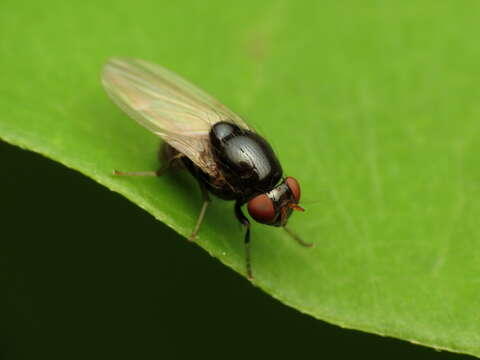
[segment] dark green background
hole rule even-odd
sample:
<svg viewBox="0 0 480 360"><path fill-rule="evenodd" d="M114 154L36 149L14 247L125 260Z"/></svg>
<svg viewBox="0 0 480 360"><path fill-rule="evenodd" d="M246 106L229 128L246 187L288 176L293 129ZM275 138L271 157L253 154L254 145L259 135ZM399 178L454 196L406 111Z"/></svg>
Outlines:
<svg viewBox="0 0 480 360"><path fill-rule="evenodd" d="M314 319L285 306L259 290L198 247L189 243L132 203L78 173L33 153L0 142L2 240L0 244L0 277L1 359L101 359L124 358L143 359L202 358L243 359L260 358L339 358L362 357L375 358L468 359L468 356L442 352L397 340L339 328Z"/></svg>
<svg viewBox="0 0 480 360"><path fill-rule="evenodd" d="M286 172L300 179L308 212L291 220L295 229L318 245L315 249L301 249L274 229L255 225L254 266L257 284L279 300L334 323L479 355L479 255L480 186L479 155L480 73L480 2L447 0L363 1L194 1L124 0L68 2L57 0L1 0L0 5L0 136L8 142L32 149L81 172L123 194L183 235L189 235L199 206L172 175L161 179L120 179L110 176L111 169L146 170L154 167L157 139L125 116L107 98L99 82L100 67L109 56L127 55L147 59L171 68L216 96L264 133L277 151ZM129 202L73 172L33 154L1 146L2 247L0 302L3 348L8 358L109 358L124 355L130 358L173 358L172 353L223 358L266 356L352 357L364 351L371 357L385 357L380 344L404 344L360 333L360 340L347 340L352 332L328 326L324 335L322 323L285 308L224 267L199 248L178 237ZM244 271L243 248L229 204L217 202L209 211L198 244L236 271ZM419 356L452 356L405 344L407 351L422 351ZM393 345L385 352L406 357Z"/></svg>

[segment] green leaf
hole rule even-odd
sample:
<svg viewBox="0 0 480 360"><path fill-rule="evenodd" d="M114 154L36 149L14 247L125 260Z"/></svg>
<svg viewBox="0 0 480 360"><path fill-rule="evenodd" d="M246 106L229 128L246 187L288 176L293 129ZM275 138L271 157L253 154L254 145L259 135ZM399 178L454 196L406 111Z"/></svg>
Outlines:
<svg viewBox="0 0 480 360"><path fill-rule="evenodd" d="M287 173L300 179L306 213L292 216L291 225L305 240L315 242L315 249L301 248L281 230L257 224L253 226L252 261L256 285L284 303L320 319L342 326L395 337L438 348L480 356L480 316L477 308L480 297L479 203L480 175L477 159L479 153L480 77L479 21L480 3L470 1L466 7L453 0L385 2L372 0L339 2L247 1L232 3L218 1L202 2L114 1L73 3L50 0L26 3L4 0L0 6L0 32L2 80L0 87L0 137L8 142L40 153L77 170L126 197L184 236L191 233L202 199L194 182L186 173L172 173L160 178L117 178L111 175L112 168L131 171L156 169L159 140L120 112L107 98L99 83L99 70L109 56L131 56L154 61L173 70L205 89L243 116L273 144ZM242 230L234 218L231 203L214 200L201 229L198 244L231 268L244 274Z"/></svg>

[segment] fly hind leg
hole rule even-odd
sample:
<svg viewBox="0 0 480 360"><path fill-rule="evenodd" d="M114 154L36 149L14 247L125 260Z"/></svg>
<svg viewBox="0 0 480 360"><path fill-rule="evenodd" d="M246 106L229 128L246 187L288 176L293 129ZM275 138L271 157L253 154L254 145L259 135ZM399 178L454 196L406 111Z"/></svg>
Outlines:
<svg viewBox="0 0 480 360"><path fill-rule="evenodd" d="M165 143L161 145L158 156L160 161L162 165L158 170L154 171L122 172L124 171L113 170L113 174L119 176L160 176L164 174L168 169L173 168L182 168L182 162L178 160L180 160L184 155L176 150L172 147Z"/></svg>

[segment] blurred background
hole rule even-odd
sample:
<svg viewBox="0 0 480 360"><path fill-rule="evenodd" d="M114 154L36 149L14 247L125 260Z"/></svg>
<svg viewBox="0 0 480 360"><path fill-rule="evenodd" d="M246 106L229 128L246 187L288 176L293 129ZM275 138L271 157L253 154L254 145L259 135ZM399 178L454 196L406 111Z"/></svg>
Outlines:
<svg viewBox="0 0 480 360"><path fill-rule="evenodd" d="M33 143L45 153L56 147L76 152L75 136L92 142L78 153L79 164L91 166L101 144L106 160L116 149L103 139L127 138L142 131L133 122L113 128L120 113L107 101L99 82L99 68L109 56L122 55L161 60L163 65L177 69L195 83L199 80L237 110L265 119L260 129L274 132L273 140L292 139L292 133L275 128L276 121L296 122L300 113L308 141L297 141L281 154L292 166L302 167L297 158L316 163L321 155L311 151L314 141L325 152L322 167L300 170L320 176L311 180L313 199L327 199L323 206L330 207L326 176L332 184L340 179L345 198L356 204L359 217L364 215L369 193L378 188L365 173L364 164L377 161L391 180L390 190L421 174L417 193L432 203L433 213L448 214L433 201L449 206L463 186L475 191L478 178L475 134L479 93L476 79L480 49L476 44L479 32L475 2L406 0L393 6L383 0L354 1L264 1L225 2L140 0L83 1L75 4L58 0L33 1L1 0L0 5L0 130L30 140L44 131ZM0 359L98 359L121 358L147 359L208 358L375 358L468 359L465 355L442 352L403 341L341 328L307 316L276 301L126 199L77 172L34 153L0 142ZM471 267L456 268L475 243L476 209L467 209L471 225L456 257L449 265L451 284L437 282L437 305L443 301L441 294L479 265L469 258ZM454 297L450 307L465 316L456 325L461 328L470 314L465 308L477 294L475 289ZM382 150L389 150L397 156L399 167L412 163L411 172L392 172ZM401 284L411 290L408 276L430 261L430 237L420 234L427 244L424 248L425 263L406 275ZM333 211L322 211L322 225L335 230L339 219ZM406 221L406 235L396 234L400 249L408 248L401 236L410 239L410 224ZM473 324L470 339L446 345L475 347ZM354 152L363 152L369 141L374 151L360 162ZM392 280L393 298L403 311L402 295ZM132 142L121 149L127 156L143 145ZM61 127L76 126L69 139L61 138ZM422 305L428 310L431 290L426 287ZM363 202L355 200L355 186L367 195ZM432 186L431 169L437 187L425 196L424 185ZM450 140L447 156L433 157ZM450 188L438 195L443 179L450 179ZM410 192L396 193L409 206ZM443 235L443 229L432 216L433 228ZM98 121L99 137L92 136L98 129L85 120ZM466 121L462 126L452 127L453 119ZM394 143L399 134L411 142ZM455 225L463 230L463 212ZM382 258L384 268L390 268L390 259ZM386 254L391 243L380 241ZM111 164L93 164L103 171ZM288 108L280 106L284 99L291 100ZM375 143L386 145L375 154ZM406 306L404 315L417 316ZM402 119L415 119L403 128ZM464 168L473 169L464 180ZM397 265L406 264L400 253ZM405 213L416 215L407 205ZM337 245L353 246L347 241Z"/></svg>
<svg viewBox="0 0 480 360"><path fill-rule="evenodd" d="M166 359L189 358L236 359L265 358L301 358L439 359L469 359L469 356L443 352L397 340L345 329L316 320L280 303L253 286L246 280L211 257L199 247L190 243L129 201L78 173L41 156L0 142L0 161L3 170L0 175L2 231L0 246L0 332L0 358L5 360L28 359Z"/></svg>

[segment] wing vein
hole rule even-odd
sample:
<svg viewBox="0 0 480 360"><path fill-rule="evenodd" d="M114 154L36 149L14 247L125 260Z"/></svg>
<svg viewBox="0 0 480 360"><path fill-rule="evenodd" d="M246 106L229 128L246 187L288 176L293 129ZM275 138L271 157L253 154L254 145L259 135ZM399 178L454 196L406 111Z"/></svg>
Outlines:
<svg viewBox="0 0 480 360"><path fill-rule="evenodd" d="M160 66L142 60L130 58L112 58L105 65L102 72L102 82L108 94L117 105L131 117L143 126L161 138L178 151L184 154L196 165L210 175L215 176L217 172L216 165L210 150L209 133L212 126L219 121L226 121L234 123L242 128L249 129L248 125L238 116L210 95L174 73Z"/></svg>

